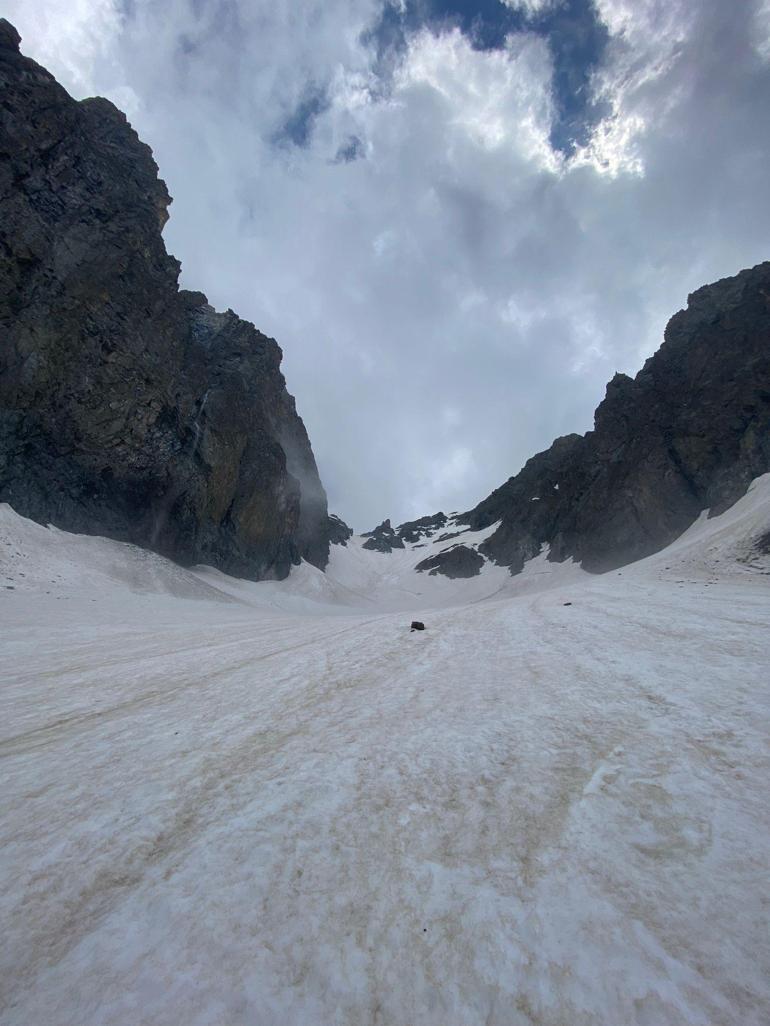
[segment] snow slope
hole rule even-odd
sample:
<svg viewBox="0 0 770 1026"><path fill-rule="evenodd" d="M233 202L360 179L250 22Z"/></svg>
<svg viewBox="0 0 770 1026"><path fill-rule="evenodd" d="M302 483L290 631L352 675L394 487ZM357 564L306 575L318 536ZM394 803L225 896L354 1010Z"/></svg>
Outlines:
<svg viewBox="0 0 770 1026"><path fill-rule="evenodd" d="M326 576L304 564L285 582L242 583L205 568L187 571L131 546L40 528L0 506L0 840L2 847L0 1018L4 1026L177 1026L375 1026L530 1026L735 1026L770 1022L770 810L770 697L770 561L751 542L770 528L770 474L722 517L701 520L665 552L601 578L538 556L518 578L487 565L480 577L457 582L412 571L430 547L384 555L362 549L359 539L336 549ZM425 633L408 632L411 617L426 620Z"/></svg>

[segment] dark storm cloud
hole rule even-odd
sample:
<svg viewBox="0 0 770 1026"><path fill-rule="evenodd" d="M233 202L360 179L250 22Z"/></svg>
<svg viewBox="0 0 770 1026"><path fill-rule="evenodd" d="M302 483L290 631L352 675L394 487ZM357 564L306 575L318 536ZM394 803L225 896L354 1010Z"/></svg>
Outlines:
<svg viewBox="0 0 770 1026"><path fill-rule="evenodd" d="M16 0L7 13L23 34L25 48L78 96L102 92L116 100L152 147L175 201L165 233L168 249L182 260L184 285L205 290L217 308L232 307L282 343L286 378L305 419L332 506L362 530L381 520L470 507L558 434L590 428L592 412L615 369L633 373L661 341L665 321L697 286L769 257L770 221L766 179L770 142L770 4L745 0L597 0L596 5L548 0L511 0L506 4L388 5L376 0L298 0L288 5L136 0L131 13L110 0L39 0L33 5Z"/></svg>

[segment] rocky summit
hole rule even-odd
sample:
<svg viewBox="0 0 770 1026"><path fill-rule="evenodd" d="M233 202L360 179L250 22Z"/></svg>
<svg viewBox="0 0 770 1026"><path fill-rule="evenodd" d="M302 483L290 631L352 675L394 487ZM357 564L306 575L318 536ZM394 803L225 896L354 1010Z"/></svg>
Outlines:
<svg viewBox="0 0 770 1026"><path fill-rule="evenodd" d="M368 540L363 544L364 548L385 553L389 553L397 548L401 549L405 548L405 543L417 545L425 539L432 538L434 534L449 522L448 518L442 511L431 516L426 516L413 521L404 522L394 529L389 519L385 520L372 531L362 534Z"/></svg>
<svg viewBox="0 0 770 1026"><path fill-rule="evenodd" d="M689 297L687 308L670 319L663 344L634 378L617 373L607 386L605 398L596 410L594 431L557 438L548 449L532 457L519 472L470 511L448 517L441 513L393 527L388 519L368 535L363 547L386 553L407 546L419 548L425 540L448 544L416 565L414 569L453 578L479 575L485 559L517 573L546 546L552 563L571 558L591 572L605 572L657 552L678 537L705 509L717 516L743 496L752 480L770 470L770 261L699 289ZM487 530L482 540L466 546L463 535Z"/></svg>
<svg viewBox="0 0 770 1026"><path fill-rule="evenodd" d="M72 531L99 534L149 547L184 564L205 563L248 578L283 577L302 557L322 569L327 563L330 535L341 530L327 518L327 505L308 437L280 370L282 353L277 343L231 312L217 313L202 294L178 289L179 263L166 252L161 233L171 199L150 151L117 108L104 98L74 101L46 70L19 53L19 34L5 19L0 22L0 498L22 515Z"/></svg>
<svg viewBox="0 0 770 1026"><path fill-rule="evenodd" d="M596 410L594 431L558 438L549 449L531 458L522 470L458 520L476 531L500 522L496 531L478 547L481 553L516 572L546 544L552 561L572 557L590 571L607 571L658 551L677 537L707 508L716 516L744 495L752 479L770 470L770 262L766 262L698 290L689 297L687 308L674 315L666 327L664 343L634 378L618 373L607 386L605 398Z"/></svg>

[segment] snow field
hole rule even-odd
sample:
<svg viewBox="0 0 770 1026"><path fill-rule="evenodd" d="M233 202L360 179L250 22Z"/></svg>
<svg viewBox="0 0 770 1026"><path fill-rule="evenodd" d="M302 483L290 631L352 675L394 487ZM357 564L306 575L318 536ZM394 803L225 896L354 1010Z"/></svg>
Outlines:
<svg viewBox="0 0 770 1026"><path fill-rule="evenodd" d="M0 1018L4 1026L142 1024L398 1026L597 1026L759 1026L769 1021L770 737L770 560L752 552L750 539L770 525L770 475L724 516L699 522L668 550L616 573L595 577L538 556L517 579L488 565L479 578L454 582L412 573L429 548L386 555L362 550L358 541L336 550L327 576L303 565L286 582L250 584L205 569L188 572L128 546L46 530L2 508L0 582L0 733L3 940L0 944ZM426 621L424 634L407 630L412 616Z"/></svg>

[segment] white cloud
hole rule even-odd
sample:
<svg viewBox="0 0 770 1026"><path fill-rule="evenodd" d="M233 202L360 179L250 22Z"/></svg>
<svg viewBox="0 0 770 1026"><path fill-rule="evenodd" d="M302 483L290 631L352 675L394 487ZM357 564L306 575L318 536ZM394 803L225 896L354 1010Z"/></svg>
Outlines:
<svg viewBox="0 0 770 1026"><path fill-rule="evenodd" d="M58 0L37 0L33 5L27 0L5 0L3 16L23 30L23 48L57 77L79 98L93 93L101 81L103 70L100 65L109 60L109 54L115 39L121 31L122 19L117 0L72 0L65 6Z"/></svg>
<svg viewBox="0 0 770 1026"><path fill-rule="evenodd" d="M562 5L563 0L502 0L505 6L513 10L519 10L531 17L548 12Z"/></svg>
<svg viewBox="0 0 770 1026"><path fill-rule="evenodd" d="M514 148L520 156L540 167L554 170L557 163L548 141L552 113L550 93L551 65L546 46L542 39L533 35L512 36L501 51L476 51L460 31L456 30L437 36L424 30L412 42L396 80L396 95L407 102L410 91L426 87L440 97L445 107L444 116L449 126L461 129L472 145L493 149L506 146Z"/></svg>
<svg viewBox="0 0 770 1026"><path fill-rule="evenodd" d="M640 175L644 172L641 139L651 126L659 125L681 102L680 90L672 87L671 75L683 52L685 42L692 31L693 16L689 7L659 0L597 0L597 8L611 35L607 63L594 75L593 88L596 99L604 103L609 112L598 125L590 140L575 154L574 163L591 165L598 173L614 176L624 172Z"/></svg>
<svg viewBox="0 0 770 1026"><path fill-rule="evenodd" d="M755 14L753 30L754 44L756 51L763 60L770 61L770 0L759 0Z"/></svg>

